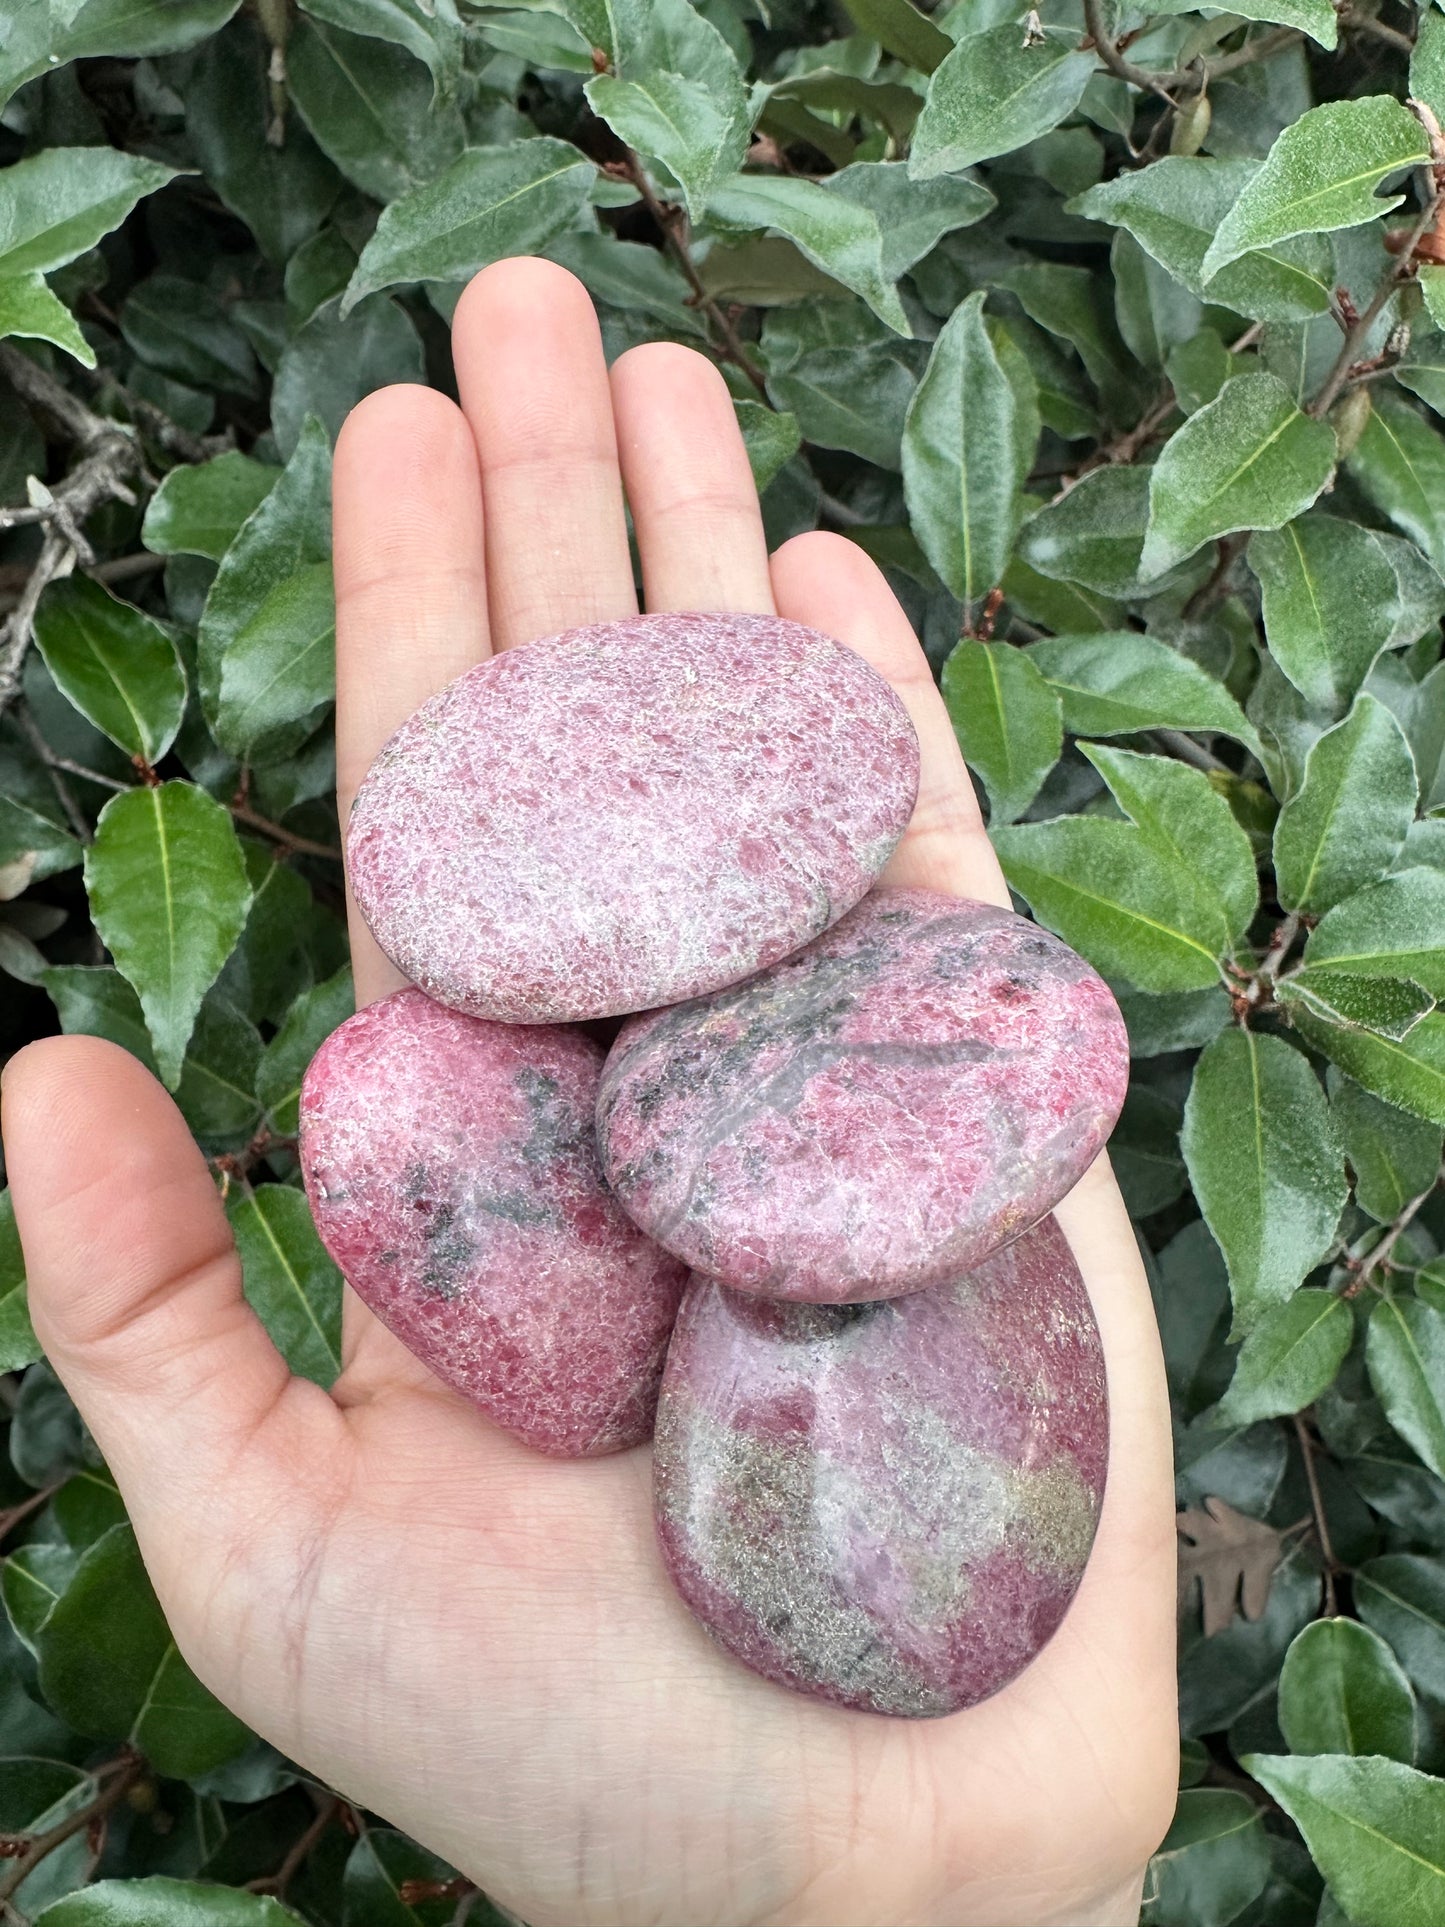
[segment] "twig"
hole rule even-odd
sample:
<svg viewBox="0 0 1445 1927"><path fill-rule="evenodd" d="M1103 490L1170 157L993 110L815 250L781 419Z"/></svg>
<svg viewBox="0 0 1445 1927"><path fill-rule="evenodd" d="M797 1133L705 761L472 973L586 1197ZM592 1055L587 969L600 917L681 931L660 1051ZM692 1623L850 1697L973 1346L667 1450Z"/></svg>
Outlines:
<svg viewBox="0 0 1445 1927"><path fill-rule="evenodd" d="M1139 68L1122 55L1108 31L1104 21L1101 0L1084 0L1083 9L1086 31L1105 66L1118 77L1139 88L1155 93L1173 109L1177 104L1170 92L1163 76Z"/></svg>
<svg viewBox="0 0 1445 1927"><path fill-rule="evenodd" d="M1335 1575L1338 1567L1331 1540L1314 1458L1314 1442L1302 1413L1295 1413L1293 1420L1304 1464L1310 1495L1315 1530L1324 1562L1324 1603L1326 1616L1334 1617L1336 1612Z"/></svg>
<svg viewBox="0 0 1445 1927"><path fill-rule="evenodd" d="M344 856L341 849L295 833L257 813L245 805L233 801L229 806L232 815L240 822L259 831L293 853L314 856L340 862Z"/></svg>
<svg viewBox="0 0 1445 1927"><path fill-rule="evenodd" d="M1414 51L1415 43L1411 36L1380 21L1370 15L1358 13L1350 9L1345 9L1338 12L1339 24L1347 30L1361 32L1378 39L1408 56Z"/></svg>
<svg viewBox="0 0 1445 1927"><path fill-rule="evenodd" d="M1339 1295L1351 1300L1370 1284L1376 1271L1388 1267L1391 1255L1400 1238L1445 1176L1443 1168L1425 1189L1407 1203L1385 1229L1383 1235L1365 1256L1358 1260L1346 1259L1346 1265L1352 1274L1350 1281Z"/></svg>
<svg viewBox="0 0 1445 1927"><path fill-rule="evenodd" d="M48 1501L64 1481L55 1481L32 1494L26 1499L0 1513L0 1541L4 1540L13 1528Z"/></svg>
<svg viewBox="0 0 1445 1927"><path fill-rule="evenodd" d="M1224 770L1228 767L1223 761L1183 732L1175 729L1160 728L1151 732L1155 740L1168 754L1204 772Z"/></svg>
<svg viewBox="0 0 1445 1927"><path fill-rule="evenodd" d="M117 398L140 428L162 449L185 463L199 463L235 447L234 436L229 430L215 435L197 436L177 423L157 405L133 393L107 369L80 370L82 378L90 382L94 391L100 396Z"/></svg>
<svg viewBox="0 0 1445 1927"><path fill-rule="evenodd" d="M1248 541L1248 532L1243 531L1220 538L1218 543L1216 563L1209 577L1190 597L1185 604L1182 613L1185 618L1193 618L1210 606L1223 594L1231 568Z"/></svg>
<svg viewBox="0 0 1445 1927"><path fill-rule="evenodd" d="M245 1891L269 1895L279 1899L283 1898L291 1881L299 1871L326 1830L338 1818L342 1802L338 1796L328 1795L320 1803L312 1821L293 1843L274 1874L253 1879L245 1883Z"/></svg>
<svg viewBox="0 0 1445 1927"><path fill-rule="evenodd" d="M101 1822L143 1774L146 1765L139 1755L131 1755L93 1800L58 1822L45 1832L34 1836L16 1835L0 1840L0 1852L9 1847L4 1857L14 1862L0 1881L0 1903L7 1903L39 1864L66 1841Z"/></svg>
<svg viewBox="0 0 1445 1927"><path fill-rule="evenodd" d="M1305 412L1318 419L1326 414L1344 386L1374 324L1397 288L1413 271L1413 258L1416 245L1434 225L1441 206L1441 187L1437 176L1431 175L1431 188L1419 217L1398 257L1392 260L1367 306L1347 326L1339 353L1320 390L1307 406Z"/></svg>

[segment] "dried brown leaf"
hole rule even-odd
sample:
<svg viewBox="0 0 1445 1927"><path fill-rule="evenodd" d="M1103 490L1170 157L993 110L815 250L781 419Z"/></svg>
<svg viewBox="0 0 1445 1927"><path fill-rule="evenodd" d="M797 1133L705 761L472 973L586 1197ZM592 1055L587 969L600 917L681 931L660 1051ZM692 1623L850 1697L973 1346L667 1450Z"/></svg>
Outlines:
<svg viewBox="0 0 1445 1927"><path fill-rule="evenodd" d="M1176 1524L1180 1539L1179 1586L1181 1606L1187 1599L1194 1581L1199 1582L1204 1635L1210 1637L1226 1629L1239 1609L1247 1620L1259 1620L1267 1607L1273 1576L1282 1555L1281 1535L1275 1528L1237 1511L1220 1498L1205 1497L1202 1508L1190 1508L1178 1514Z"/></svg>

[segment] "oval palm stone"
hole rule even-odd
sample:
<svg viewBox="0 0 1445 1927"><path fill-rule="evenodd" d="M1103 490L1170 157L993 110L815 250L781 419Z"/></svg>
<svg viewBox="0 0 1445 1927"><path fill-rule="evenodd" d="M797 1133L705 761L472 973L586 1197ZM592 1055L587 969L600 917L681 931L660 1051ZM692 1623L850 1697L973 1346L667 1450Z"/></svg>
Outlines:
<svg viewBox="0 0 1445 1927"><path fill-rule="evenodd" d="M586 1457L633 1446L649 1435L667 1341L685 1278L684 1268L640 1235L607 1192L598 1171L592 1122L602 1050L579 1032L543 1027L522 1029L471 1019L406 989L354 1015L324 1042L302 1082L300 1140L303 1178L321 1239L350 1284L390 1330L437 1375L514 1434L548 1453Z"/></svg>
<svg viewBox="0 0 1445 1927"><path fill-rule="evenodd" d="M813 1302L852 1302L894 1296L956 1277L1045 1215L1071 1188L1103 1146L1122 1104L1128 1073L1127 1033L1112 995L1098 974L1058 939L1005 909L922 890L877 891L810 946L736 988L625 1023L609 1054L597 1112L603 1165L609 1183L637 1224L694 1268L739 1290Z"/></svg>
<svg viewBox="0 0 1445 1927"><path fill-rule="evenodd" d="M838 918L868 890L907 824L918 783L918 743L899 698L858 655L827 637L774 616L668 614L586 627L515 649L473 668L421 707L385 745L359 791L347 830L348 867L355 898L378 942L409 979L439 1001L475 1015L522 1023L573 1021L652 1008L732 983L793 950Z"/></svg>
<svg viewBox="0 0 1445 1927"><path fill-rule="evenodd" d="M1049 1218L968 1275L924 1293L858 1306L785 1305L736 1295L706 1278L691 1282L672 1339L655 1432L655 1513L664 1556L685 1602L711 1634L748 1667L787 1687L852 1708L916 1717L948 1714L998 1692L1032 1660L1058 1627L1083 1574L1101 1507L1109 1436L1101 1344L1081 1278L1057 1224Z"/></svg>

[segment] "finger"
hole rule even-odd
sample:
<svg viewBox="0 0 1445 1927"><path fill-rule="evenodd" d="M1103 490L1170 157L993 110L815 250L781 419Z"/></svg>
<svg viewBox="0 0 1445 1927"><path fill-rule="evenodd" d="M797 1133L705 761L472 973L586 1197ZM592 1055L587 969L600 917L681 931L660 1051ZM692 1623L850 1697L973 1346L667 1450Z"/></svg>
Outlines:
<svg viewBox="0 0 1445 1927"><path fill-rule="evenodd" d="M460 299L453 322L453 353L459 389L480 457L492 642L498 651L575 625L626 616L636 610L607 373L596 315L583 285L567 271L543 260L524 258L501 262L478 273Z"/></svg>
<svg viewBox="0 0 1445 1927"><path fill-rule="evenodd" d="M879 569L860 547L842 536L820 532L800 535L782 546L772 560L773 588L779 614L813 626L856 650L893 685L908 710L921 744L920 794L909 827L881 879L886 886L930 888L1009 907L1009 893L982 822L978 802L951 723L927 661L907 619Z"/></svg>
<svg viewBox="0 0 1445 1927"><path fill-rule="evenodd" d="M349 415L337 440L334 465L334 554L337 606L337 734L338 806L344 823L359 782L389 734L429 696L488 654L480 485L474 444L461 411L442 395L420 386L394 386L369 395ZM406 981L376 946L353 904L348 907L358 1004L367 1004Z"/></svg>
<svg viewBox="0 0 1445 1927"><path fill-rule="evenodd" d="M645 604L651 611L691 609L772 613L773 602L767 552L756 488L729 392L717 368L694 350L669 342L632 348L615 362L610 379L622 475L641 556Z"/></svg>
<svg viewBox="0 0 1445 1927"><path fill-rule="evenodd" d="M153 1570L194 1551L193 1526L220 1531L266 1474L278 1494L299 1488L298 1470L313 1480L340 1437L341 1417L320 1388L291 1376L243 1295L240 1265L216 1188L183 1118L156 1080L128 1053L105 1041L80 1036L48 1039L19 1052L6 1068L3 1085L4 1147L37 1334L115 1474Z"/></svg>

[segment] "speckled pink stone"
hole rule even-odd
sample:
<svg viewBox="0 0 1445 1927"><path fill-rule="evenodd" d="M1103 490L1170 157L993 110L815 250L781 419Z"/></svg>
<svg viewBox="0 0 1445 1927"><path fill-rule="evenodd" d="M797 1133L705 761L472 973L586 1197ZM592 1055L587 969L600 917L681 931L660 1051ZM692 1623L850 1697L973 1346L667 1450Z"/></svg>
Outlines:
<svg viewBox="0 0 1445 1927"><path fill-rule="evenodd" d="M853 651L796 623L750 614L666 614L583 628L512 650L469 671L418 710L387 743L358 793L347 833L349 879L375 939L409 979L445 1005L517 1024L581 1020L657 1007L735 982L808 941L858 901L880 871L907 823L917 790L919 746L893 690Z"/></svg>
<svg viewBox="0 0 1445 1927"><path fill-rule="evenodd" d="M553 1028L521 1029L470 1019L406 989L356 1014L327 1039L307 1071L301 1095L301 1159L307 1194L322 1241L359 1296L426 1366L507 1429L544 1452L590 1457L637 1444L649 1435L667 1341L685 1278L684 1269L637 1232L602 1186L591 1123L603 1052L584 1035Z"/></svg>
<svg viewBox="0 0 1445 1927"><path fill-rule="evenodd" d="M877 891L809 947L734 989L625 1023L606 1062L598 1106L599 1141L607 1180L633 1219L659 1243L729 1287L780 1298L830 1303L883 1299L954 1278L1047 1214L1102 1149L1123 1102L1128 1072L1127 1033L1109 988L1075 952L1027 920L992 906L919 890Z"/></svg>
<svg viewBox="0 0 1445 1927"><path fill-rule="evenodd" d="M781 1305L739 1296L706 1279L690 1284L670 1347L654 1443L656 1520L666 1561L685 1602L714 1636L749 1667L780 1684L849 1707L911 1717L947 1714L998 1692L1032 1660L1058 1627L1081 1578L1092 1544L1104 1488L1108 1440L1107 1395L1099 1336L1078 1270L1056 1223L1049 1218L967 1276L904 1299L856 1306Z"/></svg>

